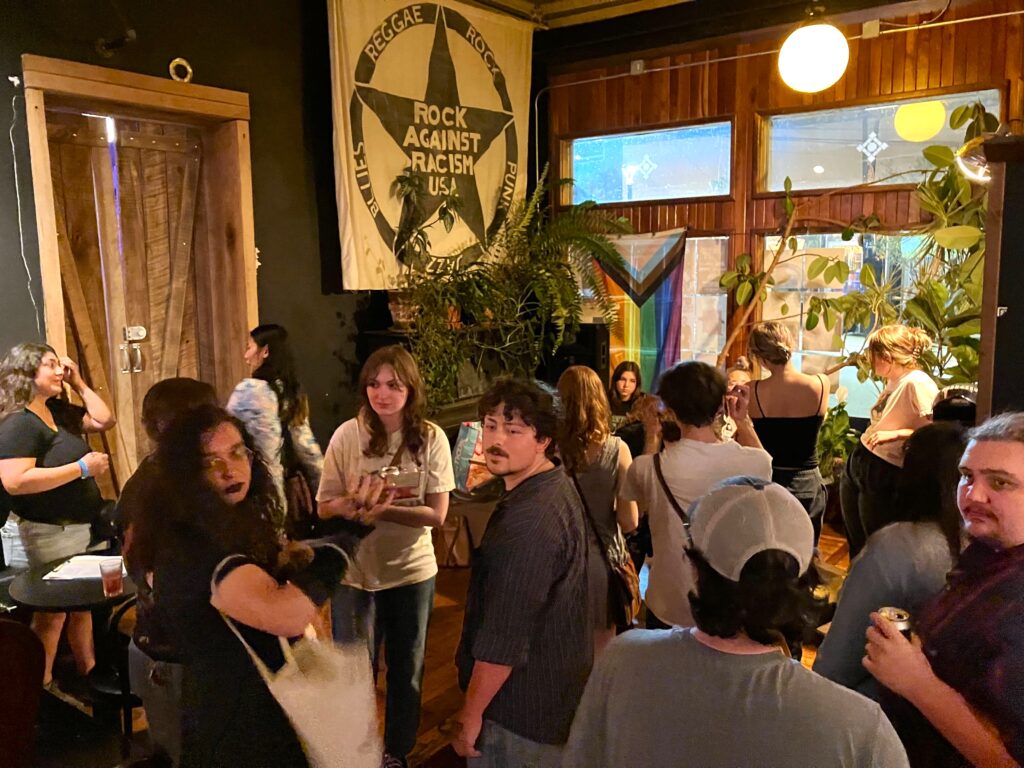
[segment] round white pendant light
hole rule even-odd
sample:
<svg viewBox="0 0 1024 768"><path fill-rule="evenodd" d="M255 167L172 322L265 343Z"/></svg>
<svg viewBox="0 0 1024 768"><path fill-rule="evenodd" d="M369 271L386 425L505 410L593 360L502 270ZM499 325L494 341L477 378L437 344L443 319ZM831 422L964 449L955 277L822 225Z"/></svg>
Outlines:
<svg viewBox="0 0 1024 768"><path fill-rule="evenodd" d="M812 93L821 91L831 86L841 78L847 67L849 59L849 45L843 33L834 26L826 23L813 23L799 28L789 35L783 44L778 57L778 67L782 80L791 88L799 92Z"/></svg>
<svg viewBox="0 0 1024 768"><path fill-rule="evenodd" d="M942 101L934 100L933 101L919 102L901 105L897 110L894 119L894 126L897 134L906 141L913 142L922 142L930 140L940 132L945 125L946 117L945 106Z"/></svg>

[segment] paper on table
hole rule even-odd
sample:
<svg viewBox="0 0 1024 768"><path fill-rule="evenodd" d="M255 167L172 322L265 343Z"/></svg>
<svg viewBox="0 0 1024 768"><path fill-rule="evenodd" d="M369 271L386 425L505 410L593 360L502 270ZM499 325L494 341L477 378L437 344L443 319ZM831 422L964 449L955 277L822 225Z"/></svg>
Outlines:
<svg viewBox="0 0 1024 768"><path fill-rule="evenodd" d="M79 555L71 558L58 566L50 572L43 576L43 580L101 579L100 563L107 560L113 560L122 561L122 570L124 574L124 565L121 557L115 557L99 555Z"/></svg>

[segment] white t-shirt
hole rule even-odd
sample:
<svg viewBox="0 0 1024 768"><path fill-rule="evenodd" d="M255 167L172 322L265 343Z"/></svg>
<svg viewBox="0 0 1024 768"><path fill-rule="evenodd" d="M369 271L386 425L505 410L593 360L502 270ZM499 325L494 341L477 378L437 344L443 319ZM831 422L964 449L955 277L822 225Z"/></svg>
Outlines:
<svg viewBox="0 0 1024 768"><path fill-rule="evenodd" d="M666 623L681 626L693 625L688 596L694 587L692 569L683 550L689 543L681 520L664 493L656 473L652 455L636 457L629 470L623 492L628 499L637 501L641 509L649 515L654 550L645 600L650 610ZM771 457L764 449L742 446L735 442L706 443L685 438L668 444L662 452L661 466L665 479L682 509L686 511L691 503L704 494L715 484L729 477L743 475L770 480L772 475Z"/></svg>
<svg viewBox="0 0 1024 768"><path fill-rule="evenodd" d="M413 527L386 521L377 521L374 530L361 543L343 581L346 585L369 591L375 591L419 583L437 574L437 566L429 526ZM384 456L366 457L362 451L369 445L369 433L357 417L342 423L332 437L325 456L323 471L317 497L318 501L336 498L344 494L346 474L360 476L389 465L402 442L401 431L390 434L388 447ZM448 492L455 488L450 446L446 436L439 426L431 422L425 422L427 429L426 443L418 459L424 471L421 477L421 494ZM406 455L400 463L403 467L416 465L415 458Z"/></svg>
<svg viewBox="0 0 1024 768"><path fill-rule="evenodd" d="M898 379L888 381L870 414L871 423L860 438L867 449L865 439L874 432L904 429L918 429L930 423L933 402L939 390L933 379L924 371L913 369ZM880 458L898 467L903 467L905 440L899 440L881 444L869 450Z"/></svg>

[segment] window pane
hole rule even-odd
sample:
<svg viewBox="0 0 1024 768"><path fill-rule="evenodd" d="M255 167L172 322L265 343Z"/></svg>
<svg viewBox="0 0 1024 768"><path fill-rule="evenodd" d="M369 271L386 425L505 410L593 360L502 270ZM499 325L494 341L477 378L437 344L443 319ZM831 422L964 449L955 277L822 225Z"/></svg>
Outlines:
<svg viewBox="0 0 1024 768"><path fill-rule="evenodd" d="M890 103L768 117L767 191L783 191L786 176L791 178L794 189L845 187L884 178L894 174L929 167L920 154L929 145L944 145L957 150L962 143L964 128L954 130L949 127L949 116L958 107L981 101L988 111L996 115L1000 114L1000 92L994 89L938 97L906 100ZM906 174L882 183L889 184L917 183L921 177L917 174Z"/></svg>
<svg viewBox="0 0 1024 768"><path fill-rule="evenodd" d="M687 198L727 195L730 190L731 122L722 122L689 127L578 139L571 142L571 166L565 174L574 180L572 199L575 204L590 200L600 203Z"/></svg>
<svg viewBox="0 0 1024 768"><path fill-rule="evenodd" d="M728 238L722 237L692 238L687 240L683 267L684 271L681 304L682 319L680 331L681 359L702 359L702 355L717 356L726 338L727 297L718 284L718 279L727 268L728 258Z"/></svg>
<svg viewBox="0 0 1024 768"><path fill-rule="evenodd" d="M806 330L806 313L811 297L833 298L861 289L859 278L861 267L866 263L872 267L880 283L891 279L893 284L893 303L899 306L912 286L922 241L919 236L884 236L866 235L854 241L843 241L839 233L798 236L798 257L777 267L775 273L776 285L769 287L762 315L765 320L780 320L790 331L796 341L794 364L805 373L820 373L838 364L849 354L863 351L870 327L854 327L846 337L844 345L840 331L844 318L838 317L832 331L828 331L821 321L813 331ZM832 375L833 384L846 388L848 413L867 418L881 388L874 382L858 382L856 367L846 367ZM821 275L809 281L805 270L816 256L824 256L836 261L845 261L850 267L849 277L842 286L834 282L826 284ZM770 237L763 240L765 258L779 246L779 237Z"/></svg>

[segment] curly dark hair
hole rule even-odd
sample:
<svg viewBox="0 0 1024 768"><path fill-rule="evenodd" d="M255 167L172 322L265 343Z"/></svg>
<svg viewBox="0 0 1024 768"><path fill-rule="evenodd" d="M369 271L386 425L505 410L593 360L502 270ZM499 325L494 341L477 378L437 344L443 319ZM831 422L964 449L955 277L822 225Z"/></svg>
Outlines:
<svg viewBox="0 0 1024 768"><path fill-rule="evenodd" d="M777 550L766 550L753 555L744 565L738 582L731 581L713 569L698 549L691 547L686 551L697 571L697 589L688 596L697 628L711 635L727 638L735 636L741 631L757 642L770 645L777 640L779 634L791 645L801 641L808 630L816 626L824 602L813 598L810 570L800 577L798 563L791 554Z"/></svg>
<svg viewBox="0 0 1024 768"><path fill-rule="evenodd" d="M526 426L534 428L538 441L546 438L550 440L544 454L550 459L557 454L557 436L562 415L560 402L557 393L547 385L539 381L513 378L503 378L495 381L481 397L478 404L478 416L482 419L496 410L499 405L503 405L503 414L506 419L511 419L518 415Z"/></svg>
<svg viewBox="0 0 1024 768"><path fill-rule="evenodd" d="M149 505L133 519L132 558L141 570L152 570L161 547L169 541L177 541L181 535L211 539L227 552L246 554L267 568L274 565L280 544L275 522L281 518L280 502L268 470L254 449L254 442L241 422L219 406L203 405L188 411L177 418L160 433L155 455L159 474L157 482L167 504ZM246 446L254 452L250 488L244 500L235 505L226 503L206 481L203 466L204 440L221 424L229 424L238 430Z"/></svg>

